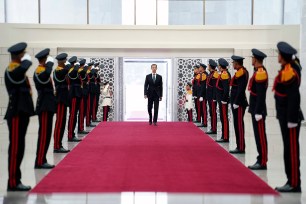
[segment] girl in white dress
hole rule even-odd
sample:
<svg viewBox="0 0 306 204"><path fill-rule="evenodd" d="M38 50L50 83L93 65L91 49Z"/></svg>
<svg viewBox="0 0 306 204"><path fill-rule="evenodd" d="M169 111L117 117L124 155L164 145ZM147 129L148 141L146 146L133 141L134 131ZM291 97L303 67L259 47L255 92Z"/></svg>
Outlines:
<svg viewBox="0 0 306 204"><path fill-rule="evenodd" d="M110 89L110 86L108 82L105 82L103 88L102 92L102 96L103 102L102 100L103 114L103 121L107 121L108 117L108 115L112 101L111 102L112 93Z"/></svg>

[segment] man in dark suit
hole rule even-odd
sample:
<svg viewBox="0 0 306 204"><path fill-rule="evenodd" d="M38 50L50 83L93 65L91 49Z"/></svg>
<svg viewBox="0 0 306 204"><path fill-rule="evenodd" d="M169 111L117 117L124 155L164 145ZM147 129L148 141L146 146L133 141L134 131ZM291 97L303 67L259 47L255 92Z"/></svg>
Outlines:
<svg viewBox="0 0 306 204"><path fill-rule="evenodd" d="M153 102L154 104L154 115L153 122L155 126L157 125L158 111L159 105L159 101L163 100L162 99L163 93L163 86L162 77L163 76L156 74L157 69L157 65L156 64L152 64L151 67L152 73L147 75L145 80L144 89L144 95L145 99L148 98L148 106L149 120L149 124L152 125L152 114Z"/></svg>

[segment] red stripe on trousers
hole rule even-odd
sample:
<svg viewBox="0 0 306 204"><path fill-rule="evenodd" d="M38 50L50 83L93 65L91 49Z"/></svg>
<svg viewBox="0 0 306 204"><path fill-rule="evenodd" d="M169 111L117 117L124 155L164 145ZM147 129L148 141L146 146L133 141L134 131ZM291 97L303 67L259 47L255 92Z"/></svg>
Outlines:
<svg viewBox="0 0 306 204"><path fill-rule="evenodd" d="M73 134L73 123L74 119L75 109L76 98L73 98L72 101L71 109L71 113L69 119L69 125L68 138L71 139Z"/></svg>
<svg viewBox="0 0 306 204"><path fill-rule="evenodd" d="M86 125L89 126L90 124L90 103L91 105L90 100L90 94L89 94L87 99L87 103L86 118Z"/></svg>
<svg viewBox="0 0 306 204"><path fill-rule="evenodd" d="M18 156L17 154L19 147L18 149L19 143L19 117L16 117L16 142L15 146L16 156ZM13 170L14 168L14 175L16 175L17 165L17 157L15 160ZM14 182L14 186L18 185L17 184L16 181L16 177L15 176Z"/></svg>
<svg viewBox="0 0 306 204"><path fill-rule="evenodd" d="M10 171L10 185L11 187L15 187L16 181L16 176L14 168L15 165L14 164L16 163L17 155L15 152L17 150L16 145L17 138L16 131L19 128L17 127L16 126L16 117L13 117L12 120L12 128L11 126L12 132L11 150L11 154Z"/></svg>
<svg viewBox="0 0 306 204"><path fill-rule="evenodd" d="M223 120L224 118L223 122L224 128L225 133L223 133L224 139L228 139L228 130L227 132L228 125L227 127L228 123L227 125L228 120L227 122L226 106L228 104L222 104L223 112Z"/></svg>
<svg viewBox="0 0 306 204"><path fill-rule="evenodd" d="M216 105L214 101L212 99L211 103L212 101L212 122L213 120L212 126L212 130L215 131L216 131L216 106L214 105Z"/></svg>
<svg viewBox="0 0 306 204"><path fill-rule="evenodd" d="M47 120L46 115L47 117L47 112L43 112L42 115L42 126L43 128L41 132L42 132L42 135L40 145L40 151L41 149L40 154L39 161L38 165L42 165L43 163L44 154L46 139L46 133L47 129L46 131Z"/></svg>
<svg viewBox="0 0 306 204"><path fill-rule="evenodd" d="M96 120L96 111L95 113L96 107L96 96L94 96L93 107L93 108L92 112L93 110L92 115L92 119L95 120Z"/></svg>
<svg viewBox="0 0 306 204"><path fill-rule="evenodd" d="M59 125L60 127L59 123L60 125L61 112L60 114L61 108L60 103L58 103L57 110L57 115L55 127L54 134L54 148L57 149L58 149L58 138L60 133L60 129Z"/></svg>
<svg viewBox="0 0 306 204"><path fill-rule="evenodd" d="M64 104L62 104L60 108L60 113L59 117L60 116L58 132L57 141L57 148L60 148L60 142L61 136L60 138L61 133L63 120L64 118L63 119L64 108Z"/></svg>
<svg viewBox="0 0 306 204"><path fill-rule="evenodd" d="M197 107L198 111L197 116L197 121L200 121L201 119L201 115L200 106L200 102L198 98L197 101Z"/></svg>
<svg viewBox="0 0 306 204"><path fill-rule="evenodd" d="M203 124L207 125L207 113L206 100L203 100L202 103L203 112L204 116L203 114L203 121L204 119Z"/></svg>
<svg viewBox="0 0 306 204"><path fill-rule="evenodd" d="M83 131L84 129L84 100L85 99L81 98L80 109L80 114L79 112L80 116L80 123L79 121L80 125L80 130Z"/></svg>
<svg viewBox="0 0 306 204"><path fill-rule="evenodd" d="M261 161L261 165L265 165L265 153L263 134L264 134L262 130L262 123L263 119L262 119L258 121L257 120L258 128L259 138L261 146L261 151L260 149L262 156Z"/></svg>

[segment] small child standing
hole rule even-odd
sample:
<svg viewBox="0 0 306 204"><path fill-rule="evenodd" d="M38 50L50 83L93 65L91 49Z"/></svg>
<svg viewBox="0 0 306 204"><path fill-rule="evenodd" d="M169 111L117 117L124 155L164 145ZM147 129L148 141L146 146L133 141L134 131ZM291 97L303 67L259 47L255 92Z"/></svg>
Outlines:
<svg viewBox="0 0 306 204"><path fill-rule="evenodd" d="M103 114L103 121L107 121L108 119L108 115L112 101L111 102L112 93L110 89L110 86L108 82L105 82L102 90L102 94L103 102L102 100Z"/></svg>
<svg viewBox="0 0 306 204"><path fill-rule="evenodd" d="M192 84L189 82L188 82L185 88L186 89L185 100L184 108L186 109L188 117L188 121L191 122L193 121L192 109L193 107L193 103L192 88L191 90Z"/></svg>

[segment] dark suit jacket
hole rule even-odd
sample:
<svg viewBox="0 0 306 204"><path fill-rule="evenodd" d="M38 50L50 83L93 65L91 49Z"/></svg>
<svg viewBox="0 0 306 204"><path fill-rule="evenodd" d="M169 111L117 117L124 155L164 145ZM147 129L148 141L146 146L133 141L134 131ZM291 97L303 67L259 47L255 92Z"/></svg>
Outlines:
<svg viewBox="0 0 306 204"><path fill-rule="evenodd" d="M149 98L153 97L155 91L158 96L159 97L163 97L163 87L162 76L157 74L156 73L156 78L155 83L153 82L152 73L146 76L144 87L144 95L145 95Z"/></svg>

